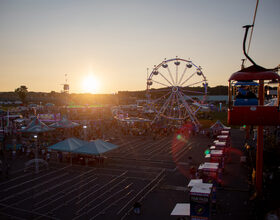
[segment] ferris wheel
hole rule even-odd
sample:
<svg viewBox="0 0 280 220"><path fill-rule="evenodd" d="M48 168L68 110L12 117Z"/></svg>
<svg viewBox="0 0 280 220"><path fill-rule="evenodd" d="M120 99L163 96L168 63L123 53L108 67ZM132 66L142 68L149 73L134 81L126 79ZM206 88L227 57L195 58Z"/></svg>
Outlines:
<svg viewBox="0 0 280 220"><path fill-rule="evenodd" d="M190 120L196 127L200 124L196 116L197 111L201 108L206 98L207 92L207 86L208 86L206 78L202 71L201 67L194 64L191 60L187 60L176 57L176 58L165 60L159 64L154 66L152 71L147 78L147 94L150 106L155 113L154 122L163 118L180 121L185 120Z"/></svg>

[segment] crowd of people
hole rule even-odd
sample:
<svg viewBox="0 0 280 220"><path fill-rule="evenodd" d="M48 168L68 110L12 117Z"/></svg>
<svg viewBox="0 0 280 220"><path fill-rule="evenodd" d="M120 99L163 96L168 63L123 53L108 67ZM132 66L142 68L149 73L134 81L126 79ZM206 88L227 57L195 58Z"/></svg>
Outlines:
<svg viewBox="0 0 280 220"><path fill-rule="evenodd" d="M83 118L77 118L78 111L66 110L62 108L56 108L52 107L50 112L50 108L42 109L36 109L32 108L15 114L22 115L22 120L18 120L15 118L9 118L9 119L2 117L2 123L3 128L1 133L2 137L2 141L0 143L1 159L0 170L9 170L8 165L10 163L18 157L29 159L40 158L49 161L53 159L60 162L65 160L69 162L70 158L69 154L63 154L59 152L49 152L48 147L66 139L70 137L75 137L84 140L91 141L89 140L104 139L109 140L112 138L119 136L152 136L154 140L165 136L174 135L180 126L170 125L164 122L151 124L152 123L146 121L134 122L124 122L114 118L107 110L90 111L92 114L92 118L88 119ZM80 119L74 121L81 125L73 128L58 128L51 131L35 134L21 132L22 128L26 127L34 118L37 113L42 114L51 113L64 115L68 118ZM91 158L84 155L71 155L71 162L72 161L87 165ZM193 134L196 132L193 126L189 126L189 132ZM94 160L102 164L102 158L95 158Z"/></svg>

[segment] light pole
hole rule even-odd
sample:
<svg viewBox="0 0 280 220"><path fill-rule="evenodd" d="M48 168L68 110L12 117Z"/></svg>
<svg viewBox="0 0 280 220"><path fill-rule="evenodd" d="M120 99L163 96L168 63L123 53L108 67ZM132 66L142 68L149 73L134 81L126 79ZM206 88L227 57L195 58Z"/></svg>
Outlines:
<svg viewBox="0 0 280 220"><path fill-rule="evenodd" d="M83 126L84 134L84 139L86 142L87 138L87 126L85 125Z"/></svg>
<svg viewBox="0 0 280 220"><path fill-rule="evenodd" d="M38 136L36 135L34 135L35 143L35 173L37 174L39 172L38 159Z"/></svg>

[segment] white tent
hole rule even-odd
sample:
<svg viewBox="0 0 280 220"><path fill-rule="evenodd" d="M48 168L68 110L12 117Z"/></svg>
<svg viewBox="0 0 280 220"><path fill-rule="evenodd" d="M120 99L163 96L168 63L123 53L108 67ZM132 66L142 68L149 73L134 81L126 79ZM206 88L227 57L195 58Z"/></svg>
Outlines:
<svg viewBox="0 0 280 220"><path fill-rule="evenodd" d="M217 135L221 130L225 129L229 129L231 128L226 126L219 120L217 120L210 128L214 135Z"/></svg>

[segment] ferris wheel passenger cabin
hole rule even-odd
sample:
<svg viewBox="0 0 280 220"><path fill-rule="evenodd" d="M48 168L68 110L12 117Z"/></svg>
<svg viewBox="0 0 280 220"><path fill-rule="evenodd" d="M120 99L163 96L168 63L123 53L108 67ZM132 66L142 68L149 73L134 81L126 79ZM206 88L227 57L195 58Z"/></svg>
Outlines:
<svg viewBox="0 0 280 220"><path fill-rule="evenodd" d="M228 123L231 125L280 125L280 111L279 107L280 89L280 77L275 71L266 69L260 66L256 65L251 66L243 69L231 75L229 79L228 96L229 103L228 114ZM274 91L273 95L269 95L269 89ZM272 99L275 102L271 102Z"/></svg>

